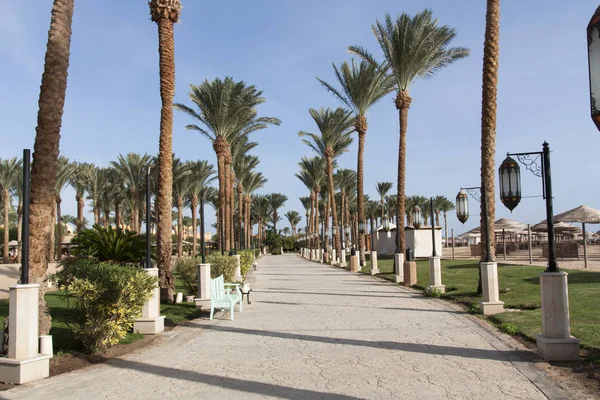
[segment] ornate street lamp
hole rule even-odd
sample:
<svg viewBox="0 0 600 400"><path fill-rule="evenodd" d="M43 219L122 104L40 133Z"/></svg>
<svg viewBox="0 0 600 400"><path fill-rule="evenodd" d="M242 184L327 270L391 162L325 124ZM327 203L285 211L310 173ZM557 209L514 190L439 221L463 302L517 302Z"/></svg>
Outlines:
<svg viewBox="0 0 600 400"><path fill-rule="evenodd" d="M484 210L484 226L482 227L484 231L486 247L486 253L484 262L493 262L491 255L491 246L489 236L489 218L487 204L487 199L485 193L485 186L473 187L461 188L456 197L456 212L458 220L463 224L467 221L469 216L468 199L468 195L471 195L476 201L481 202Z"/></svg>
<svg viewBox="0 0 600 400"><path fill-rule="evenodd" d="M362 220L358 222L358 231L360 234L364 234L365 232L365 222L366 221Z"/></svg>
<svg viewBox="0 0 600 400"><path fill-rule="evenodd" d="M383 229L384 231L389 232L390 230L390 222L388 217L386 216L385 216L382 221Z"/></svg>
<svg viewBox="0 0 600 400"><path fill-rule="evenodd" d="M514 160L509 156L516 156L519 161L529 170L535 175L542 178L542 187L543 197L546 201L546 208L548 232L548 247L549 251L547 272L559 272L558 265L555 254L555 243L554 230L550 161L550 152L548 142L543 142L543 152L536 152L507 154L507 157L501 165L499 169L500 189L500 197L504 205L512 211L518 204L521 198L520 180L520 169Z"/></svg>
<svg viewBox="0 0 600 400"><path fill-rule="evenodd" d="M347 224L344 229L345 235L348 236L350 235L350 228Z"/></svg>
<svg viewBox="0 0 600 400"><path fill-rule="evenodd" d="M600 130L600 110L596 107L600 106L600 7L598 7L590 20L587 29L588 55L589 71L590 102L592 119L598 129Z"/></svg>
<svg viewBox="0 0 600 400"><path fill-rule="evenodd" d="M411 216L414 228L418 229L421 225L421 212L420 207L416 206L412 209L411 214Z"/></svg>

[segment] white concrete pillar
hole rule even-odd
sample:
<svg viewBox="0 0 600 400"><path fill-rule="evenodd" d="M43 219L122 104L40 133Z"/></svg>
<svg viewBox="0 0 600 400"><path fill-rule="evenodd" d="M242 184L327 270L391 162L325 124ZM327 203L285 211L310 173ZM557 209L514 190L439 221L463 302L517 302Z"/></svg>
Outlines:
<svg viewBox="0 0 600 400"><path fill-rule="evenodd" d="M142 309L142 317L134 322L133 330L137 333L153 335L164 331L164 316L160 316L160 288L159 290L158 279L152 294L152 296L144 305ZM148 275L158 278L158 268L150 268L145 270Z"/></svg>
<svg viewBox="0 0 600 400"><path fill-rule="evenodd" d="M536 335L536 339L538 354L543 358L549 361L570 361L579 359L579 340L570 335L570 325L568 295L568 274L565 272L546 272L541 274L540 279L542 311L542 335Z"/></svg>
<svg viewBox="0 0 600 400"><path fill-rule="evenodd" d="M355 273L359 272L360 269L359 264L359 256L355 255L351 255L350 258L350 272L355 272Z"/></svg>
<svg viewBox="0 0 600 400"><path fill-rule="evenodd" d="M441 260L439 256L431 257L429 259L430 284L429 287L432 290L438 290L442 293L445 293L445 285L442 284L441 269Z"/></svg>
<svg viewBox="0 0 600 400"><path fill-rule="evenodd" d="M417 284L417 277L416 262L412 261L406 261L403 265L404 271L403 280L403 284L406 286L412 286Z"/></svg>
<svg viewBox="0 0 600 400"><path fill-rule="evenodd" d="M234 279L236 282L240 282L243 281L243 277L241 273L241 256L239 255L234 255L233 257L235 258L236 266Z"/></svg>
<svg viewBox="0 0 600 400"><path fill-rule="evenodd" d="M371 251L370 256L370 263L371 267L370 270L370 274L373 275L377 274L380 272L378 268L377 261L377 252L375 251Z"/></svg>
<svg viewBox="0 0 600 400"><path fill-rule="evenodd" d="M398 283L404 282L404 254L402 253L395 253L394 255L395 269L394 274L395 272L395 282Z"/></svg>
<svg viewBox="0 0 600 400"><path fill-rule="evenodd" d="M347 266L346 257L346 249L342 249L341 251L340 258L340 267L344 268Z"/></svg>
<svg viewBox="0 0 600 400"><path fill-rule="evenodd" d="M499 287L497 267L497 262L481 262L480 266L482 271L482 301L480 302L481 310L484 315L493 315L504 311L503 304L499 297Z"/></svg>
<svg viewBox="0 0 600 400"><path fill-rule="evenodd" d="M336 251L335 249L332 249L331 253L332 255L330 261L330 265L335 265L337 264Z"/></svg>

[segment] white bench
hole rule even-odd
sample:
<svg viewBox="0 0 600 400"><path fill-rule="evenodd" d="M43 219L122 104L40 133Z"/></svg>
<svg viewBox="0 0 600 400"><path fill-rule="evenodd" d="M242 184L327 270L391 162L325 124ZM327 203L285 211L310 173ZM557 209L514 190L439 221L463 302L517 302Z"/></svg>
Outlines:
<svg viewBox="0 0 600 400"><path fill-rule="evenodd" d="M214 279L211 279L211 305L210 320L214 319L213 318L215 308L221 309L228 308L230 309L231 320L234 320L234 307L236 303L239 303L239 311L242 312L242 295L239 284L228 283L224 283L224 279L222 275ZM226 286L234 286L237 292L233 293L231 288L225 289Z"/></svg>

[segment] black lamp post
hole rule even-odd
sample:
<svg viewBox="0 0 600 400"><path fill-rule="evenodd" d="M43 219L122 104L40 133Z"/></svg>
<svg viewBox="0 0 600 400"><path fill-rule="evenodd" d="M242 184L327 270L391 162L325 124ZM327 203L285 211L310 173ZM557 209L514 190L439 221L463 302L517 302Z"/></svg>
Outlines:
<svg viewBox="0 0 600 400"><path fill-rule="evenodd" d="M587 27L588 56L589 70L590 103L591 109L591 117L597 128L600 130L600 111L597 107L597 103L600 104L600 8L598 6Z"/></svg>
<svg viewBox="0 0 600 400"><path fill-rule="evenodd" d="M433 198L430 198L430 213L431 223L432 241L432 245L433 249L432 253L432 257L437 257L435 241L435 236L434 209Z"/></svg>
<svg viewBox="0 0 600 400"><path fill-rule="evenodd" d="M29 227L30 205L30 149L23 149L23 196L22 201L23 205L22 226L22 233L21 266L22 264L21 273L21 284L29 284ZM7 223L5 229L7 229L8 225Z"/></svg>
<svg viewBox="0 0 600 400"><path fill-rule="evenodd" d="M146 228L146 268L152 268L151 251L151 235L150 224L151 202L151 174L151 167L149 164L147 168L146 185L146 222L145 220Z"/></svg>
<svg viewBox="0 0 600 400"><path fill-rule="evenodd" d="M544 142L542 152L516 153L508 153L506 158L501 165L499 169L500 189L500 195L502 203L511 211L518 205L521 199L521 188L520 169L518 163L511 156L516 156L519 162L526 166L526 169L531 171L534 175L542 178L542 187L543 197L546 201L547 226L548 234L548 247L549 251L547 272L559 272L558 265L555 253L555 245L553 213L553 205L551 179L550 156L550 152L548 143Z"/></svg>
<svg viewBox="0 0 600 400"><path fill-rule="evenodd" d="M205 253L205 229L204 225L205 221L204 216L204 190L202 190L200 198L200 216L201 222L200 226L201 244L201 258L202 264L206 264Z"/></svg>
<svg viewBox="0 0 600 400"><path fill-rule="evenodd" d="M476 201L481 202L484 210L484 225L486 248L485 262L493 262L491 255L491 246L489 238L489 218L487 204L487 198L485 192L485 186L473 187L461 188L456 197L456 213L459 221L464 224L468 219L469 215L468 198L469 193Z"/></svg>

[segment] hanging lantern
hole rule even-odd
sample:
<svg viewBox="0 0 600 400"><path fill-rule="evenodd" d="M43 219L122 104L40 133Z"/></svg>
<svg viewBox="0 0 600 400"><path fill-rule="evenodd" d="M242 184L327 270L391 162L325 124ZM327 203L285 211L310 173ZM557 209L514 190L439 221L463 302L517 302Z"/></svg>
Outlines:
<svg viewBox="0 0 600 400"><path fill-rule="evenodd" d="M600 7L598 7L590 20L587 29L588 52L589 74L590 99L591 111L591 117L597 128L600 130L600 110L596 107L600 107Z"/></svg>
<svg viewBox="0 0 600 400"><path fill-rule="evenodd" d="M344 229L344 231L347 237L348 236L350 235L350 228L347 224Z"/></svg>
<svg viewBox="0 0 600 400"><path fill-rule="evenodd" d="M390 222L388 217L386 215L383 219L382 223L384 232L385 231L388 232L390 231Z"/></svg>
<svg viewBox="0 0 600 400"><path fill-rule="evenodd" d="M468 196L467 192L461 189L456 197L456 214L459 221L464 224L468 219L469 215L468 200Z"/></svg>
<svg viewBox="0 0 600 400"><path fill-rule="evenodd" d="M363 220L358 222L358 231L360 234L364 234L365 232L365 221Z"/></svg>
<svg viewBox="0 0 600 400"><path fill-rule="evenodd" d="M521 199L520 176L520 168L517 162L509 156L502 163L499 168L500 192L500 197L503 204L511 211L518 205Z"/></svg>
<svg viewBox="0 0 600 400"><path fill-rule="evenodd" d="M419 228L421 227L421 212L420 207L416 206L412 209L411 214L411 216L414 228L418 229Z"/></svg>

